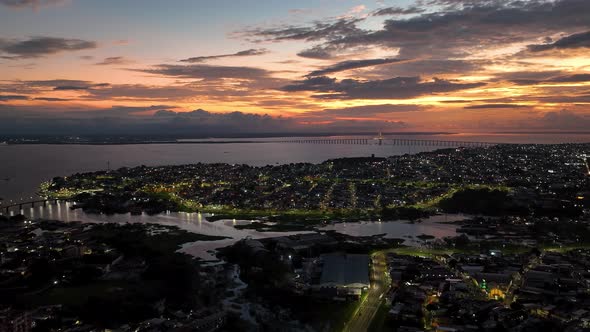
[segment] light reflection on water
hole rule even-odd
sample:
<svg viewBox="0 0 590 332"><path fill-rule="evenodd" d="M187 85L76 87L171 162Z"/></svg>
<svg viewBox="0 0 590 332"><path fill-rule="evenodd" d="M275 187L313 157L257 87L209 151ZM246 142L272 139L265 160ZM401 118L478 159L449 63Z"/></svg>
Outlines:
<svg viewBox="0 0 590 332"><path fill-rule="evenodd" d="M209 251L230 245L243 238L250 237L254 239L274 237L304 233L306 232L260 232L250 229L235 229L235 225L249 224L252 221L240 220L221 220L210 222L206 220L207 215L197 213L171 212L154 215L143 214L139 215L123 214L108 215L102 214L88 214L79 209L74 210L70 209L72 202L59 202L56 204L38 205L34 207L26 207L19 211L15 209L10 211L10 216L18 212L32 218L66 221L64 222L79 221L85 223L133 223L156 224L179 227L181 229L195 233L214 236L222 236L231 238L214 241L200 241L183 245L180 251L206 260L215 259ZM384 233L386 238L403 238L407 240L407 244L418 244L416 236L424 234L430 235L440 238L457 235L456 224L444 223L466 219L465 215L437 215L416 223L410 223L406 221L382 222L337 223L323 227L319 230L334 230L341 233L353 236L370 236Z"/></svg>
<svg viewBox="0 0 590 332"><path fill-rule="evenodd" d="M416 222L412 223L407 221L379 222L336 223L321 228L321 230L333 230L343 234L354 236L371 236L381 234L385 234L384 238L402 238L406 239L406 244L418 244L419 240L414 237L425 234L440 238L457 236L457 225L450 222L464 220L469 216L461 215L436 215L425 219L420 222Z"/></svg>
<svg viewBox="0 0 590 332"><path fill-rule="evenodd" d="M74 210L70 209L71 203L67 202L60 202L56 204L39 205L34 208L12 209L9 214L21 213L31 218L53 220L59 220L67 222L78 221L85 223L131 223L158 224L168 226L176 226L184 230L205 235L229 237L231 239L226 239L214 241L201 241L185 244L180 251L207 260L216 258L207 251L230 245L243 238L250 237L254 239L274 237L303 233L305 232L261 232L246 229L242 230L236 229L233 225L250 223L250 221L219 220L214 222L206 221L206 215L198 213L173 212L154 215L143 214L139 215L123 214L108 215L102 214L88 214L79 209Z"/></svg>

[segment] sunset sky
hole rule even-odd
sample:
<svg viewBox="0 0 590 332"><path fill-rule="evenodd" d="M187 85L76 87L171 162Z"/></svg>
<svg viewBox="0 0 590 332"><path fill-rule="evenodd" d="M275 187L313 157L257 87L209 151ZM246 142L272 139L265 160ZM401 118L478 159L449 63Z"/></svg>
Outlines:
<svg viewBox="0 0 590 332"><path fill-rule="evenodd" d="M164 0L0 0L0 134L209 134L274 133L440 131L467 132L536 131L590 131L590 0L376 0L368 1L324 0L285 1L273 0Z"/></svg>

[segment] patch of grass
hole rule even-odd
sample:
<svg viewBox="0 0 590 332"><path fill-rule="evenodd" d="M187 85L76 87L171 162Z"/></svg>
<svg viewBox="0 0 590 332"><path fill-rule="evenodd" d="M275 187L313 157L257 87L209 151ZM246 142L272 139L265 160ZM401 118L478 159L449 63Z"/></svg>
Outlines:
<svg viewBox="0 0 590 332"><path fill-rule="evenodd" d="M408 247L400 247L391 250L394 254L403 255L414 256L431 258L437 256L448 255L459 252L463 252L461 250L448 248L449 249L432 249L428 248Z"/></svg>

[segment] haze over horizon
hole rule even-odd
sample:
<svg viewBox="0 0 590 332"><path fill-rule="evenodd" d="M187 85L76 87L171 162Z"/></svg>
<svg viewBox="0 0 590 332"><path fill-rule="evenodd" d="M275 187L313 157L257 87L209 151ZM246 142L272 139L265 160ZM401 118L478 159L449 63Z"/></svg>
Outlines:
<svg viewBox="0 0 590 332"><path fill-rule="evenodd" d="M198 133L211 135L292 133L409 132L519 132L542 131L577 132L590 128L590 0L455 0L299 1L292 3L269 1L160 1L0 0L0 132L4 134L121 134L162 135Z"/></svg>

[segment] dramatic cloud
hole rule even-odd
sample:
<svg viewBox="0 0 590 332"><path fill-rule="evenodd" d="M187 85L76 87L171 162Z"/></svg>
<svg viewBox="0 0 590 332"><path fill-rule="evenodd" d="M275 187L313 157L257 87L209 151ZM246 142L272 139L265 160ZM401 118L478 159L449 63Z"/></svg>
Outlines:
<svg viewBox="0 0 590 332"><path fill-rule="evenodd" d="M571 35L558 40L552 43L545 44L531 45L528 46L527 49L532 52L541 52L551 50L559 50L579 48L590 48L590 31L586 32Z"/></svg>
<svg viewBox="0 0 590 332"><path fill-rule="evenodd" d="M348 70L374 66L399 62L405 60L393 58L385 58L383 59L377 59L355 60L349 60L337 63L328 67L318 70L310 72L307 76L323 76L327 74L339 72Z"/></svg>
<svg viewBox="0 0 590 332"><path fill-rule="evenodd" d="M75 51L93 49L98 46L95 42L77 39L69 39L49 37L35 37L25 40L12 40L0 39L0 52L6 54L1 58L12 59L36 58L68 51Z"/></svg>
<svg viewBox="0 0 590 332"><path fill-rule="evenodd" d="M375 78L386 78L400 76L417 76L432 77L437 75L446 74L464 75L473 72L481 71L488 61L482 60L466 60L444 59L418 59L412 60L402 61L388 65L377 67L365 73Z"/></svg>
<svg viewBox="0 0 590 332"><path fill-rule="evenodd" d="M455 131L507 128L567 128L588 124L590 97L590 0L419 0L359 3L351 0L337 5L330 2L312 10L283 12L287 17L270 17L253 12L240 21L250 25L230 34L236 41L215 40L215 51L204 49L200 53L178 56L196 45L206 45L221 25L203 25L198 35L188 36L183 24L168 24L165 33L153 33L153 22L139 19L125 20L116 15L116 8L105 5L99 14L111 19L123 35L115 36L100 27L103 16L80 25L79 16L94 6L82 1L67 9L72 15L60 16L60 26L45 23L53 11L37 12L25 10L63 2L59 0L0 0L6 13L23 17L22 26L9 22L0 40L0 131L20 128L49 132L113 133L197 133L209 136L277 132L328 132L374 131L378 128ZM30 24L48 36L60 36L68 31L76 33L65 38L29 36ZM213 111L178 112L194 104ZM174 11L199 5L188 2L182 6L168 6ZM210 10L223 17L223 10L214 6ZM225 27L242 23L218 21ZM95 50L98 44L88 39L100 41L101 51ZM18 12L4 8L25 8ZM195 20L203 22L197 10ZM240 2L236 8L248 6Z"/></svg>
<svg viewBox="0 0 590 332"><path fill-rule="evenodd" d="M167 76L185 78L189 78L210 80L214 80L226 78L243 79L255 79L268 77L270 73L264 69L252 67L228 66L198 65L174 65L162 64L149 69L139 70L146 73Z"/></svg>
<svg viewBox="0 0 590 332"><path fill-rule="evenodd" d="M262 48L260 49L250 49L234 53L228 54L216 55L210 56L206 56L192 57L187 59L179 60L183 62L197 63L224 58L235 57L255 56L270 53L267 49Z"/></svg>
<svg viewBox="0 0 590 332"><path fill-rule="evenodd" d="M569 32L573 30L588 29L590 25L590 1L582 0L568 0L540 1L443 1L427 2L428 5L434 4L451 6L443 11L423 14L406 19L387 19L380 30L363 30L357 26L363 20L358 18L328 23L315 23L305 26L289 26L269 28L248 29L243 33L258 41L301 40L311 42L322 42L312 48L316 54L322 52L335 57L335 51L356 47L378 46L393 49L399 49L400 57L411 58L435 54L439 56L462 57L484 46L495 46L522 42L533 38L558 32Z"/></svg>
<svg viewBox="0 0 590 332"><path fill-rule="evenodd" d="M541 127L546 129L565 130L587 130L590 126L590 116L578 114L568 110L560 110L562 111L552 112L546 113L542 118L533 122L533 125Z"/></svg>
<svg viewBox="0 0 590 332"><path fill-rule="evenodd" d="M3 5L16 8L30 7L34 9L41 7L53 5L58 5L67 2L67 0L0 0L0 4Z"/></svg>
<svg viewBox="0 0 590 332"><path fill-rule="evenodd" d="M547 81L552 82L559 82L563 83L572 82L590 82L590 74L576 74L572 75L562 76L555 77Z"/></svg>
<svg viewBox="0 0 590 332"><path fill-rule="evenodd" d="M482 104L478 105L472 105L464 107L466 109L504 109L523 108L527 108L531 107L527 105L511 104Z"/></svg>
<svg viewBox="0 0 590 332"><path fill-rule="evenodd" d="M107 57L102 61L94 64L97 65L101 65L105 66L114 65L127 65L133 63L133 61L124 57L120 56L116 56L118 57Z"/></svg>
<svg viewBox="0 0 590 332"><path fill-rule="evenodd" d="M76 88L81 88L86 89L97 84L90 81L79 80L59 79L52 80L48 80L26 81L22 82L24 85L32 87L48 88L55 89L59 87L68 87L68 86ZM101 83L98 85L103 85L107 83Z"/></svg>
<svg viewBox="0 0 590 332"><path fill-rule="evenodd" d="M88 98L93 99L99 99L103 100L116 99L161 100L180 100L203 94L198 91L187 86L176 86L172 85L166 86L153 86L138 84L119 84L117 85L111 85L107 88L95 89L88 90Z"/></svg>
<svg viewBox="0 0 590 332"><path fill-rule="evenodd" d="M64 102L72 100L70 99L61 98L49 97L36 97L38 98L34 98L34 100L44 101L51 102Z"/></svg>
<svg viewBox="0 0 590 332"><path fill-rule="evenodd" d="M362 30L358 29L356 25L363 20L358 18L340 18L340 19L324 22L315 22L310 26L295 26L289 25L270 28L253 28L240 32L235 33L235 37L246 37L255 42L268 41L297 40L306 41L314 41L338 39L344 36L349 36L358 34L362 34Z"/></svg>
<svg viewBox="0 0 590 332"><path fill-rule="evenodd" d="M531 85L547 83L573 83L586 82L590 82L590 74L573 74L571 75L565 75L545 78L539 79L532 78L528 79L524 78L513 79L509 80L513 83L521 85Z"/></svg>
<svg viewBox="0 0 590 332"><path fill-rule="evenodd" d="M20 106L8 106L0 104L0 131L6 135L48 134L73 135L144 135L181 137L242 136L266 134L302 134L334 132L373 131L377 128L392 129L406 128L407 124L401 121L385 121L369 120L365 121L349 120L336 120L320 124L312 124L292 118L274 117L267 115L250 114L241 112L215 113L200 109L189 112L170 111L166 105L158 105L143 107L123 107L119 106L103 109L56 109L38 107L41 110L33 110ZM153 115L144 114L151 111Z"/></svg>
<svg viewBox="0 0 590 332"><path fill-rule="evenodd" d="M315 98L328 99L407 99L427 94L456 91L474 88L486 85L483 83L462 83L446 80L436 78L431 81L423 81L418 77L398 77L385 80L363 81L348 79L338 81L332 78L321 76L306 79L284 87L283 90L292 92L299 91L309 91L321 93L314 95Z"/></svg>
<svg viewBox="0 0 590 332"><path fill-rule="evenodd" d="M405 15L420 14L425 12L426 10L424 8L414 7L405 8L397 7L386 7L388 8L384 8L377 10L371 14L374 16L388 16Z"/></svg>
<svg viewBox="0 0 590 332"><path fill-rule="evenodd" d="M28 98L27 96L21 95L0 95L0 102L4 102L16 100L27 100Z"/></svg>
<svg viewBox="0 0 590 332"><path fill-rule="evenodd" d="M88 81L60 79L36 81L8 81L0 82L0 93L7 95L29 95L31 100L46 101L65 101L61 93L70 92L65 99L73 101L85 102L98 100L105 101L153 101L157 100L168 101L201 101L205 99L211 101L223 101L238 97L245 102L256 104L266 101L267 96L261 95L264 90L269 89L270 97L278 92L275 90L289 81L265 77L257 80L231 80L227 83L225 79L214 80L183 82L178 82L174 84L159 85L155 84L120 84L100 83ZM293 100L286 104L293 104Z"/></svg>
<svg viewBox="0 0 590 332"><path fill-rule="evenodd" d="M303 113L303 118L320 118L324 119L343 118L371 118L379 115L382 116L390 115L400 113L421 111L425 108L419 105L391 104L382 104L378 105L371 105L348 107L344 108L326 109L319 111L314 111Z"/></svg>

